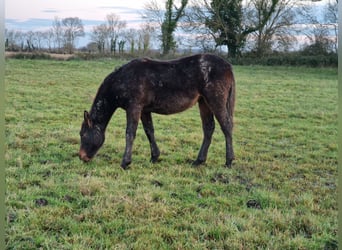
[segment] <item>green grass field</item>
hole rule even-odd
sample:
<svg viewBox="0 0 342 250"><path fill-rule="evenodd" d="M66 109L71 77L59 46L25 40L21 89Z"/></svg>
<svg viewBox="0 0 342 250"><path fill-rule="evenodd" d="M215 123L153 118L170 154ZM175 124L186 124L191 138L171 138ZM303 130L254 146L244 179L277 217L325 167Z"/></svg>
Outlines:
<svg viewBox="0 0 342 250"><path fill-rule="evenodd" d="M237 96L234 133L234 143L236 158L232 169L224 168L225 158L224 138L217 124L207 163L199 168L193 168L188 162L196 158L202 138L201 123L197 106L183 113L170 116L153 115L157 141L161 150L161 161L154 165L149 162L150 155L148 142L140 123L134 145L133 160L130 170L124 171L119 167L124 149L125 125L125 113L119 109L114 115L106 132L106 142L92 162L85 164L78 159L79 132L84 110L89 109L98 88L104 77L123 62L117 61L80 61L16 60L6 60L5 156L6 166L6 206L7 210L6 239L6 249L253 249L337 249L337 69L238 66L234 67L237 84Z"/></svg>

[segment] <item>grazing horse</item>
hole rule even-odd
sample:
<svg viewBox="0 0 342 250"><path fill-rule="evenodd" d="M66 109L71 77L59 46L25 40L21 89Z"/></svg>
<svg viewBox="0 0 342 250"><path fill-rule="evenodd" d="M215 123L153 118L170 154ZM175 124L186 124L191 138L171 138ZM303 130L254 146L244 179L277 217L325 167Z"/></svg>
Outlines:
<svg viewBox="0 0 342 250"><path fill-rule="evenodd" d="M126 111L127 124L126 129L126 145L121 165L125 170L131 162L133 142L135 138L139 119L141 119L145 132L150 144L152 162L157 162L160 152L155 140L154 131L151 113L165 114L166 115L181 112L198 103L202 122L204 137L198 156L192 165L198 165L205 162L215 126L214 116L219 123L225 137L226 149L226 166L230 167L234 157L232 141L233 117L235 98L235 82L231 65L220 57L210 54L199 54L174 60L166 61L153 60L148 58L136 59L122 66L107 76L99 88L89 113L84 110L84 120L80 131L81 143L79 154L80 159L86 162L92 159L105 140L105 131L109 121L116 109L120 107Z"/></svg>

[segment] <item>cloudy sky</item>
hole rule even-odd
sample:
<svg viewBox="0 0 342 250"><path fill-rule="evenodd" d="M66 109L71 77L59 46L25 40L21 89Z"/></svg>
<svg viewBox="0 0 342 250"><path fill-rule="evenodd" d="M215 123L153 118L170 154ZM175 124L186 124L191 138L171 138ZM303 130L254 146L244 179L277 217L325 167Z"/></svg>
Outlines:
<svg viewBox="0 0 342 250"><path fill-rule="evenodd" d="M73 17L78 17L83 20L85 25L93 23L96 24L103 22L107 14L111 13L115 13L119 15L121 19L127 21L128 27L138 27L141 20L141 12L146 1L144 0L5 0L5 8L6 28L25 31L32 29L43 29L52 24L52 21L56 15L60 18ZM163 2L163 0L158 0L159 2Z"/></svg>
<svg viewBox="0 0 342 250"><path fill-rule="evenodd" d="M107 14L112 13L118 14L122 20L127 21L128 27L138 27L141 22L141 12L143 9L145 3L151 0L5 0L5 8L6 28L10 29L26 31L29 30L45 29L51 26L52 21L56 15L60 18L73 17L79 17L83 21L85 26L96 25L104 21ZM165 0L157 0L163 7ZM319 4L326 4L327 0L319 1Z"/></svg>
<svg viewBox="0 0 342 250"><path fill-rule="evenodd" d="M25 31L47 30L52 27L52 23L55 17L63 18L70 17L79 17L82 21L86 32L89 34L94 26L105 22L105 18L107 14L114 13L120 16L120 19L127 22L127 28L139 28L142 22L141 15L145 4L151 0L5 0L5 27L10 30ZM319 2L315 2L315 5L322 6L326 5L329 0L323 0ZM156 0L162 7L166 0ZM87 38L84 38L78 45L85 45ZM316 11L319 13L322 11Z"/></svg>

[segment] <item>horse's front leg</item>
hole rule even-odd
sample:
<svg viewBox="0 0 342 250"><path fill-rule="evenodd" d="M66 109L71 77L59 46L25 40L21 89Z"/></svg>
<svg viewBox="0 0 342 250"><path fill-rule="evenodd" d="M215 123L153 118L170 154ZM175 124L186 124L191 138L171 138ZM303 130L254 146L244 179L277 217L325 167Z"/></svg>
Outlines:
<svg viewBox="0 0 342 250"><path fill-rule="evenodd" d="M150 112L144 113L144 111L141 115L141 121L142 121L145 133L149 141L151 150L151 162L153 163L157 162L158 159L160 155L160 151L156 143L155 137L154 134L154 129L153 124L152 117Z"/></svg>
<svg viewBox="0 0 342 250"><path fill-rule="evenodd" d="M141 112L141 109L134 108L136 109L127 109L126 112L127 125L126 126L126 145L125 150L122 161L121 166L123 169L127 169L129 164L131 163L133 142L135 138L138 124Z"/></svg>

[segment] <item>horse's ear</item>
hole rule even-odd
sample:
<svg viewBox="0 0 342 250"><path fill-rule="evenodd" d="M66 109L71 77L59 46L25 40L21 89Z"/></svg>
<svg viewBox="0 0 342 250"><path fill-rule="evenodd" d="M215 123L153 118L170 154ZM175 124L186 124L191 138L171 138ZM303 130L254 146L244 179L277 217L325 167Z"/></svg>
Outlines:
<svg viewBox="0 0 342 250"><path fill-rule="evenodd" d="M93 127L92 126L92 121L91 121L89 113L86 111L84 111L84 121L87 122L89 128Z"/></svg>

